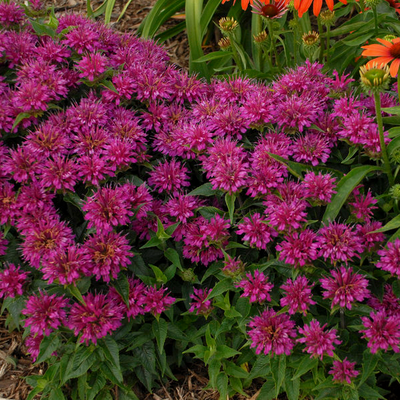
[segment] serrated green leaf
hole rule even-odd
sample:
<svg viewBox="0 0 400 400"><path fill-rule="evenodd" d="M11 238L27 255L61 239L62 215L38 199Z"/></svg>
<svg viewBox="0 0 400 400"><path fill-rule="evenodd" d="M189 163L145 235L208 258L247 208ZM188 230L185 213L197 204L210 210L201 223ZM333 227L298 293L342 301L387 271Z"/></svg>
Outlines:
<svg viewBox="0 0 400 400"><path fill-rule="evenodd" d="M149 248L156 247L163 243L160 239L156 237L152 237L146 244L140 247L140 249L144 249Z"/></svg>
<svg viewBox="0 0 400 400"><path fill-rule="evenodd" d="M91 379L93 382L92 386L88 389L87 394L87 400L93 400L98 393L102 390L106 383L106 379L99 373L95 373L97 374L93 377Z"/></svg>
<svg viewBox="0 0 400 400"><path fill-rule="evenodd" d="M318 365L318 359L314 357L310 358L308 355L304 356L298 367L293 377L291 378L294 380L301 377L303 375Z"/></svg>
<svg viewBox="0 0 400 400"><path fill-rule="evenodd" d="M42 24L34 20L30 20L30 22L35 32L40 36L49 36L54 38L56 34L56 31L51 27L45 24Z"/></svg>
<svg viewBox="0 0 400 400"><path fill-rule="evenodd" d="M59 388L54 388L56 389L52 389L49 394L48 400L64 400L66 399L61 389Z"/></svg>
<svg viewBox="0 0 400 400"><path fill-rule="evenodd" d="M114 365L107 360L100 364L100 371L103 373L104 377L113 383L117 385L121 384L123 381L123 377L120 369L114 366Z"/></svg>
<svg viewBox="0 0 400 400"><path fill-rule="evenodd" d="M100 85L105 87L111 91L119 95L119 93L118 91L112 82L107 80L104 80L99 83Z"/></svg>
<svg viewBox="0 0 400 400"><path fill-rule="evenodd" d="M230 358L235 356L241 354L240 352L228 346L224 345L217 345L216 347L216 351L215 355L216 359Z"/></svg>
<svg viewBox="0 0 400 400"><path fill-rule="evenodd" d="M222 294L231 289L233 289L233 284L231 279L227 278L226 278L217 283L207 297L207 300L211 299L221 294Z"/></svg>
<svg viewBox="0 0 400 400"><path fill-rule="evenodd" d="M167 248L164 252L165 257L170 261L181 271L183 271L183 268L180 261L180 257L178 253L175 249L169 248Z"/></svg>
<svg viewBox="0 0 400 400"><path fill-rule="evenodd" d="M155 275L156 281L164 284L167 283L168 280L164 273L156 266L151 264L148 265L152 268L152 269Z"/></svg>
<svg viewBox="0 0 400 400"><path fill-rule="evenodd" d="M288 400L297 400L299 399L300 389L300 378L292 379L293 374L293 370L288 370L287 368L286 372L284 385L286 393Z"/></svg>
<svg viewBox="0 0 400 400"><path fill-rule="evenodd" d="M60 344L60 340L59 336L55 333L52 333L52 334L48 336L44 336L40 344L40 350L39 354L35 363L38 364L47 360L58 348Z"/></svg>
<svg viewBox="0 0 400 400"><path fill-rule="evenodd" d="M228 399L229 398L228 393L228 379L227 375L223 372L220 372L217 377L216 382L216 386L218 391L220 395L220 398L224 399Z"/></svg>
<svg viewBox="0 0 400 400"><path fill-rule="evenodd" d="M226 193L225 197L225 201L228 209L229 219L230 217L230 223L233 224L233 219L235 207L236 194L232 194Z"/></svg>
<svg viewBox="0 0 400 400"><path fill-rule="evenodd" d="M119 350L117 342L109 335L106 336L106 337L102 339L100 343L102 344L102 349L106 357L115 367L119 369L120 368L119 355Z"/></svg>
<svg viewBox="0 0 400 400"><path fill-rule="evenodd" d="M280 355L275 355L275 356L271 358L271 362L270 362L272 374L275 384L275 397L278 397L282 385L285 379L286 373L286 356L287 355L284 354Z"/></svg>
<svg viewBox="0 0 400 400"><path fill-rule="evenodd" d="M275 393L275 382L271 379L267 380L261 388L260 392L257 398L257 400L272 400L276 398Z"/></svg>
<svg viewBox="0 0 400 400"><path fill-rule="evenodd" d="M363 354L363 363L362 365L363 369L361 377L359 384L359 386L367 380L369 376L373 373L376 368L379 358L376 354L372 354L370 350L371 349L366 349Z"/></svg>
<svg viewBox="0 0 400 400"><path fill-rule="evenodd" d="M348 197L354 189L362 180L365 176L371 172L381 170L380 167L366 165L354 168L345 176L341 179L337 185L336 189L337 193L333 196L331 202L328 204L321 222L323 224L327 224L332 221L334 221Z"/></svg>
<svg viewBox="0 0 400 400"><path fill-rule="evenodd" d="M358 388L358 392L360 396L361 396L365 399L371 400L380 399L385 399L385 397L381 395L381 394L371 387L364 383Z"/></svg>
<svg viewBox="0 0 400 400"><path fill-rule="evenodd" d="M205 197L213 196L215 195L217 191L213 189L212 188L212 184L210 183L206 183L198 187L189 193L188 195L193 196L207 196Z"/></svg>
<svg viewBox="0 0 400 400"><path fill-rule="evenodd" d="M122 298L124 302L128 307L129 305L129 293L130 291L129 282L127 278L124 274L120 274L117 281L113 281L113 285Z"/></svg>
<svg viewBox="0 0 400 400"><path fill-rule="evenodd" d="M159 318L159 320L154 320L152 324L152 329L157 342L159 352L162 354L164 350L164 346L166 338L167 338L168 324L163 318Z"/></svg>
<svg viewBox="0 0 400 400"><path fill-rule="evenodd" d="M17 125L18 126L21 121L25 119L30 117L31 115L31 114L24 112L18 114L14 122L12 128L12 130L13 132Z"/></svg>

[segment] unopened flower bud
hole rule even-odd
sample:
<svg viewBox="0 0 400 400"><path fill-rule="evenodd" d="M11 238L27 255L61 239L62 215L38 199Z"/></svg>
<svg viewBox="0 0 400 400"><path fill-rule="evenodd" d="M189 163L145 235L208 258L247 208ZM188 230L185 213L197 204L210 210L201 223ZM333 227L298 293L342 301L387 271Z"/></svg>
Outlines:
<svg viewBox="0 0 400 400"><path fill-rule="evenodd" d="M360 67L360 73L361 85L365 92L379 93L387 89L389 82L390 76L389 71L389 67L383 64L371 63Z"/></svg>
<svg viewBox="0 0 400 400"><path fill-rule="evenodd" d="M390 157L392 162L395 162L396 164L400 164L400 148L397 148L393 150Z"/></svg>
<svg viewBox="0 0 400 400"><path fill-rule="evenodd" d="M320 18L322 24L327 27L331 27L335 22L335 12L328 9L329 10L324 11L319 14L319 18Z"/></svg>
<svg viewBox="0 0 400 400"><path fill-rule="evenodd" d="M219 28L221 29L222 33L226 34L232 32L238 27L238 22L232 17L233 18L225 17L224 17L219 20Z"/></svg>
<svg viewBox="0 0 400 400"><path fill-rule="evenodd" d="M392 35L388 34L390 35L385 35L383 39L387 41L391 42L398 36Z"/></svg>
<svg viewBox="0 0 400 400"><path fill-rule="evenodd" d="M267 40L268 36L266 32L267 31L262 31L257 35L253 35L254 39L254 41L256 44L260 44L265 42Z"/></svg>
<svg viewBox="0 0 400 400"><path fill-rule="evenodd" d="M195 282L196 278L196 276L192 268L189 268L183 271L179 271L178 274L182 279L183 280L187 282Z"/></svg>
<svg viewBox="0 0 400 400"><path fill-rule="evenodd" d="M365 2L366 7L371 8L376 8L376 7L380 2L382 0L364 0Z"/></svg>
<svg viewBox="0 0 400 400"><path fill-rule="evenodd" d="M218 42L218 44L222 51L223 50L227 50L231 47L231 43L229 38L227 37L222 37Z"/></svg>
<svg viewBox="0 0 400 400"><path fill-rule="evenodd" d="M319 34L314 31L304 34L302 37L302 46L305 56L311 60L313 60L315 57L316 52L319 46Z"/></svg>
<svg viewBox="0 0 400 400"><path fill-rule="evenodd" d="M393 200L398 201L400 200L400 184L396 184L390 188L389 193Z"/></svg>

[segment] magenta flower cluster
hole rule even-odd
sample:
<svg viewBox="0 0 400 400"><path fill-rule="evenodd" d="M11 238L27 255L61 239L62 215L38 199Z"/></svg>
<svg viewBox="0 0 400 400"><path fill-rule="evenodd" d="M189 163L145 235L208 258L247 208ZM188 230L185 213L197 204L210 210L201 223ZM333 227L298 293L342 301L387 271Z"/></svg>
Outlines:
<svg viewBox="0 0 400 400"><path fill-rule="evenodd" d="M349 221L329 221L316 227L309 215L330 203L337 192L340 177L312 167L327 163L335 154L337 143L349 143L359 149L361 156L379 160L381 151L377 124L370 115L370 101L351 92L347 75L333 79L323 73L321 64L309 62L283 74L272 85L239 76L207 82L169 65L166 51L155 43L113 31L101 24L71 13L60 17L55 37L36 35L20 7L12 3L0 3L0 61L14 73L0 78L0 222L8 227L6 236L0 231L0 258L6 260L12 242L18 240L22 265L5 264L0 271L0 298L23 296L30 273L50 284L75 287L86 278L92 285L79 301L41 291L28 297L24 310L25 326L31 330L26 343L33 358L38 357L41 338L64 326L83 343L94 343L117 330L124 320L151 314L157 318L176 302L168 287L149 282L167 282L167 276L146 277L148 282L135 272L134 261L148 240L160 247L168 240L175 245L185 263L207 267L218 261L223 274L233 279L233 287L261 313L246 322L251 345L257 354L289 355L297 344L312 357L334 356L335 345L342 344L337 330L314 318L297 327L294 318L306 317L317 303L312 291L321 293L325 306L350 310L364 300L377 310L362 319L362 335L372 352L391 349L398 353L400 342L400 302L389 284L381 301L371 295L366 272L352 266L354 262L379 255L374 266L389 277L400 278L400 238L384 246L385 235L378 231L382 224L374 219L378 201L371 189L358 185L348 199ZM232 249L238 248L275 257L277 265L290 271L282 285L275 284L267 264L247 271L245 262ZM209 288L196 288L187 298L189 312L207 317L214 309ZM346 360L333 362L333 381L350 383L358 374L354 363ZM123 297L113 283L127 273L127 292ZM288 166L293 161L307 166L301 175ZM385 106L395 105L396 99L390 95L384 97ZM322 265L324 274L307 274ZM232 203L241 210L233 217ZM279 305L285 310L278 312L271 307Z"/></svg>

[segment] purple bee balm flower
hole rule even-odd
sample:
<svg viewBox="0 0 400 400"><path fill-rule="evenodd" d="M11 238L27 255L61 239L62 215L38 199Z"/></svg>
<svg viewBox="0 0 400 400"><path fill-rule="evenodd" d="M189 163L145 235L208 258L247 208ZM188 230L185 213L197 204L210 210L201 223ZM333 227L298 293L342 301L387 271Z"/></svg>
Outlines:
<svg viewBox="0 0 400 400"><path fill-rule="evenodd" d="M3 27L10 27L13 25L23 24L22 23L25 17L23 8L13 2L5 3L7 2L0 2L0 24Z"/></svg>
<svg viewBox="0 0 400 400"><path fill-rule="evenodd" d="M400 239L396 238L395 242L387 242L387 248L380 249L377 253L380 257L379 261L376 263L376 267L389 272L394 276L400 279Z"/></svg>
<svg viewBox="0 0 400 400"><path fill-rule="evenodd" d="M44 162L41 173L41 185L45 188L49 188L55 191L60 190L65 194L67 190L74 192L74 187L77 182L78 178L78 167L73 159L69 159L65 157L56 155Z"/></svg>
<svg viewBox="0 0 400 400"><path fill-rule="evenodd" d="M88 23L84 23L77 26L65 34L65 38L63 41L64 44L70 47L75 50L78 54L82 54L86 51L93 52L101 49L100 37L99 33L94 26Z"/></svg>
<svg viewBox="0 0 400 400"><path fill-rule="evenodd" d="M353 190L354 201L348 204L351 206L352 213L359 221L366 222L370 222L373 215L373 210L379 208L372 205L377 203L377 200L372 196L369 190L366 195L361 194L358 187Z"/></svg>
<svg viewBox="0 0 400 400"><path fill-rule="evenodd" d="M203 156L202 161L203 167L207 174L207 178L211 178L210 180L214 189L221 189L231 194L237 192L246 185L249 170L248 169L249 165L247 161L247 155L245 150L240 145L239 147L237 141L227 138L216 141L208 151L208 156Z"/></svg>
<svg viewBox="0 0 400 400"><path fill-rule="evenodd" d="M369 340L367 347L371 349L371 353L375 353L380 349L387 351L391 346L395 353L399 353L400 335L400 321L397 315L388 316L384 310L381 311L371 312L370 317L361 317L362 323L366 329L360 331L364 333L362 338Z"/></svg>
<svg viewBox="0 0 400 400"><path fill-rule="evenodd" d="M333 360L333 366L328 373L333 375L333 380L339 383L343 383L346 381L350 386L351 382L351 378L356 378L360 373L354 369L356 362L352 362L348 361L346 357L343 361Z"/></svg>
<svg viewBox="0 0 400 400"><path fill-rule="evenodd" d="M323 293L323 299L332 298L331 308L338 304L341 307L351 309L354 302L357 301L361 302L366 298L370 298L370 292L367 288L368 284L368 280L361 274L353 273L352 267L346 268L342 266L339 269L330 271L332 276L320 279L321 285L323 289L327 289Z"/></svg>
<svg viewBox="0 0 400 400"><path fill-rule="evenodd" d="M26 337L25 341L25 345L27 348L27 352L31 357L34 362L35 362L40 352L40 345L42 340L44 336L41 334L37 334L33 335L31 334Z"/></svg>
<svg viewBox="0 0 400 400"><path fill-rule="evenodd" d="M308 172L305 176L302 184L304 188L305 195L315 201L319 204L325 204L330 202L332 195L337 192L334 190L335 186L335 179L329 174L322 174L321 172L317 175L313 172Z"/></svg>
<svg viewBox="0 0 400 400"><path fill-rule="evenodd" d="M48 103L50 102L52 98L50 88L46 85L42 84L32 81L27 81L19 86L13 97L14 105L19 108L22 112L41 111L46 111Z"/></svg>
<svg viewBox="0 0 400 400"><path fill-rule="evenodd" d="M78 167L78 172L79 176L83 181L85 183L89 183L94 186L99 186L100 182L108 177L115 176L116 167L114 165L110 165L110 160L106 156L102 156L97 154L92 154L87 156L82 156L77 159Z"/></svg>
<svg viewBox="0 0 400 400"><path fill-rule="evenodd" d="M79 342L88 344L91 342L97 345L97 341L118 328L122 325L123 313L122 307L114 301L107 295L90 293L83 296L84 304L75 303L71 308L67 325L70 329L74 331L75 336L81 335Z"/></svg>
<svg viewBox="0 0 400 400"><path fill-rule="evenodd" d="M13 189L14 187L12 184L6 181L0 181L0 224L12 223L17 212L17 207L15 193Z"/></svg>
<svg viewBox="0 0 400 400"><path fill-rule="evenodd" d="M294 160L298 162L302 162L311 163L314 167L321 163L325 163L328 159L330 155L331 151L331 144L327 138L323 136L320 132L315 133L308 133L302 136L299 136L293 143L292 147Z"/></svg>
<svg viewBox="0 0 400 400"><path fill-rule="evenodd" d="M140 280L129 277L128 280L129 286L128 305L125 304L122 298L115 288L111 286L109 294L111 298L121 306L128 319L135 319L139 315L144 315L144 307L146 300L146 287Z"/></svg>
<svg viewBox="0 0 400 400"><path fill-rule="evenodd" d="M382 227L382 223L378 221L372 221L367 223L364 225L356 225L356 231L357 235L361 240L362 244L368 252L376 251L380 246L385 239L385 235L381 232L374 232Z"/></svg>
<svg viewBox="0 0 400 400"><path fill-rule="evenodd" d="M311 354L310 358L315 357L319 357L323 359L324 353L332 357L333 357L334 344L339 344L342 342L337 339L336 329L332 329L328 331L323 331L328 324L324 324L321 328L319 321L313 319L309 325L304 325L304 327L299 329L300 334L304 335L304 337L297 339L297 342L307 344L303 351L307 351L307 353Z"/></svg>
<svg viewBox="0 0 400 400"><path fill-rule="evenodd" d="M189 309L189 312L193 312L196 311L196 315L202 315L207 318L210 313L212 312L213 308L212 304L212 300L206 300L207 296L211 293L212 289L198 289L194 288L194 294L191 294L190 297L193 300Z"/></svg>
<svg viewBox="0 0 400 400"><path fill-rule="evenodd" d="M108 61L107 57L104 56L99 53L91 53L83 57L77 64L78 68L81 72L79 76L82 78L86 78L90 81L94 81L94 80L102 75L107 69Z"/></svg>
<svg viewBox="0 0 400 400"><path fill-rule="evenodd" d="M199 207L202 203L200 200L193 196L179 194L177 197L172 198L162 207L162 211L172 217L175 217L178 222L184 223L188 222L188 219L194 216L195 209Z"/></svg>
<svg viewBox="0 0 400 400"><path fill-rule="evenodd" d="M281 286L281 289L285 291L285 295L281 298L280 303L282 307L288 306L289 310L288 309L289 314L294 314L298 312L303 313L305 316L310 305L317 304L312 299L312 294L311 290L313 285L308 282L307 278L303 276L299 276L294 280L288 279L285 284Z"/></svg>
<svg viewBox="0 0 400 400"><path fill-rule="evenodd" d="M228 254L223 262L224 266L222 272L227 276L233 278L235 278L241 275L244 271L245 266L243 262L239 259L241 258L236 259L235 257L230 257Z"/></svg>
<svg viewBox="0 0 400 400"><path fill-rule="evenodd" d="M176 299L166 294L167 288L162 287L158 289L155 285L154 287L148 287L145 293L146 298L145 303L144 312L150 312L156 317L166 310L174 303Z"/></svg>
<svg viewBox="0 0 400 400"><path fill-rule="evenodd" d="M311 264L318 256L317 252L318 248L318 244L316 242L317 235L309 229L306 229L300 233L294 232L289 235L284 237L285 240L280 243L276 246L276 250L280 251L279 258L287 263L292 265L296 268Z"/></svg>
<svg viewBox="0 0 400 400"><path fill-rule="evenodd" d="M320 229L319 232L318 242L320 250L318 256L324 258L324 260L330 259L334 266L339 261L343 262L347 265L348 261L355 257L360 257L360 255L364 250L361 239L356 235L351 227L345 224L340 224L336 222L333 222L326 226Z"/></svg>
<svg viewBox="0 0 400 400"><path fill-rule="evenodd" d="M26 237L21 246L24 259L31 264L32 267L39 268L40 264L42 258L50 257L65 249L74 243L74 236L71 228L66 225L65 222L58 221L57 219L45 219L38 221L37 225L32 226L24 232Z"/></svg>
<svg viewBox="0 0 400 400"><path fill-rule="evenodd" d="M272 238L278 236L278 233L267 224L267 220L258 213L254 213L250 218L244 216L243 222L238 224L239 229L235 232L239 235L243 235L244 233L243 241L248 241L251 247L254 247L258 249L266 249L268 243L274 239Z"/></svg>
<svg viewBox="0 0 400 400"><path fill-rule="evenodd" d="M188 173L188 169L179 162L173 159L171 162L166 161L160 163L149 173L150 177L148 180L148 184L155 187L159 194L165 191L170 193L175 196L179 194L183 187L191 186L190 185Z"/></svg>
<svg viewBox="0 0 400 400"><path fill-rule="evenodd" d="M74 284L82 275L82 271L84 256L82 249L74 245L72 245L65 249L65 251L59 251L51 256L42 260L42 265L43 279L48 281L49 285L55 281L62 285Z"/></svg>
<svg viewBox="0 0 400 400"><path fill-rule="evenodd" d="M332 115L332 116L336 117L347 118L351 116L352 114L359 113L359 109L362 107L362 103L354 97L352 95L348 96L345 96L335 100L334 105L334 111Z"/></svg>
<svg viewBox="0 0 400 400"><path fill-rule="evenodd" d="M266 355L271 353L271 356L283 354L290 355L291 351L295 344L294 338L296 337L295 323L291 321L288 315L284 314L277 315L274 310L267 308L260 316L256 316L250 321L249 326L251 328L248 332L251 342L251 348L256 348L256 354L260 354L262 351Z"/></svg>
<svg viewBox="0 0 400 400"><path fill-rule="evenodd" d="M55 294L51 295L41 292L39 294L35 294L29 297L27 301L26 306L22 313L28 317L25 320L25 327L30 327L30 332L33 334L43 334L47 336L55 329L62 325L66 321L67 315L65 309L69 304L68 300L63 297L60 297Z"/></svg>
<svg viewBox="0 0 400 400"><path fill-rule="evenodd" d="M129 208L129 198L126 190L122 187L111 188L109 187L102 187L92 196L87 199L86 203L82 208L82 210L87 212L84 218L89 221L88 228L95 227L99 232L102 231L106 232L110 231L115 227L119 225L126 225L129 221L129 217L134 214Z"/></svg>
<svg viewBox="0 0 400 400"><path fill-rule="evenodd" d="M394 294L392 286L388 284L384 286L385 291L381 302L377 297L373 296L368 300L368 305L377 311L384 311L387 316L394 316L400 319L400 299Z"/></svg>
<svg viewBox="0 0 400 400"><path fill-rule="evenodd" d="M26 280L28 274L20 269L20 266L15 267L15 264L9 264L4 266L4 270L0 272L0 298L4 297L5 298L9 297L13 298L17 295L23 295L23 286ZM0 248L1 246L1 239L0 241ZM0 256L1 254L1 247L0 249Z"/></svg>
<svg viewBox="0 0 400 400"><path fill-rule="evenodd" d="M268 277L263 273L257 270L254 271L254 276L250 273L246 274L247 279L243 279L238 283L235 284L235 286L244 290L244 292L240 297L248 297L250 303L258 302L260 305L266 301L272 301L269 292L273 289L274 285L268 282Z"/></svg>
<svg viewBox="0 0 400 400"><path fill-rule="evenodd" d="M126 268L131 262L129 258L133 256L128 239L120 234L113 232L102 232L91 237L83 244L82 249L84 256L84 261L82 266L84 273L88 276L94 275L97 280L102 279L106 282L110 282L111 278L116 279L121 268Z"/></svg>

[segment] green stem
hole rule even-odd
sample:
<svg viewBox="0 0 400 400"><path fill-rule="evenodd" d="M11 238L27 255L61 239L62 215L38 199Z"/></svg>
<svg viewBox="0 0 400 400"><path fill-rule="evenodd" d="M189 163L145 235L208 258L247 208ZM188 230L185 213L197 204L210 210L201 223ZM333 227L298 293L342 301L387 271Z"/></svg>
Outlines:
<svg viewBox="0 0 400 400"><path fill-rule="evenodd" d="M364 12L365 8L364 0L360 0L359 3L361 10L362 14Z"/></svg>
<svg viewBox="0 0 400 400"><path fill-rule="evenodd" d="M233 57L237 66L240 71L243 71L243 66L240 58L236 48L236 43L234 37L235 36L231 33L229 33L227 34L231 44L232 54L233 52Z"/></svg>
<svg viewBox="0 0 400 400"><path fill-rule="evenodd" d="M391 168L388 157L386 146L384 141L383 124L381 110L380 93L374 93L374 94L376 117L378 124L379 136L380 140L380 144L384 165L389 181L390 186L394 186L394 179L392 173Z"/></svg>
<svg viewBox="0 0 400 400"><path fill-rule="evenodd" d="M322 40L323 32L322 24L321 23L320 18L317 17L318 27L318 29L320 37L320 42L321 44L319 58L319 63L323 64L324 62L324 41Z"/></svg>
<svg viewBox="0 0 400 400"><path fill-rule="evenodd" d="M377 6L373 7L374 18L375 26L375 36L378 36L378 23L377 12L376 7Z"/></svg>
<svg viewBox="0 0 400 400"><path fill-rule="evenodd" d="M268 28L271 41L271 45L274 53L276 66L280 69L277 51L276 46L275 38L273 28L273 20L272 22L269 18L268 20Z"/></svg>
<svg viewBox="0 0 400 400"><path fill-rule="evenodd" d="M341 329L345 329L346 327L345 318L345 314L343 309L341 307L340 310L340 323Z"/></svg>
<svg viewBox="0 0 400 400"><path fill-rule="evenodd" d="M326 42L326 58L327 64L329 61L329 55L330 39L330 26L331 25L327 24L326 29L326 33L327 37Z"/></svg>

